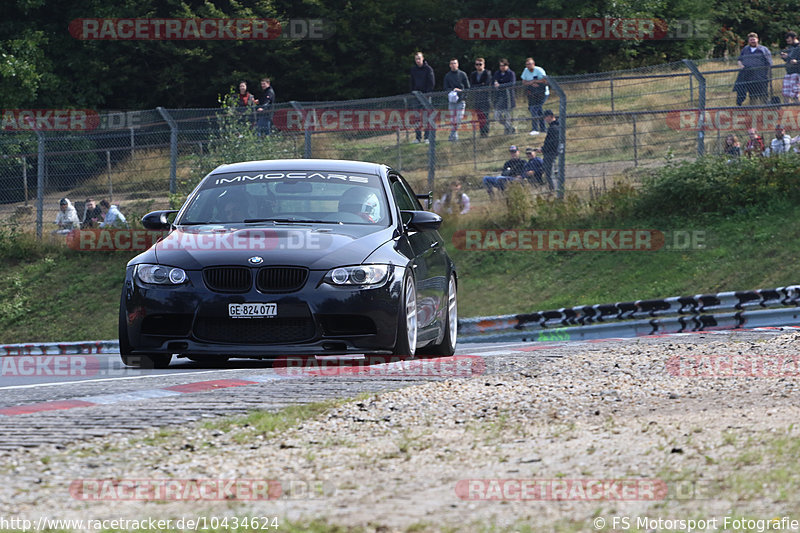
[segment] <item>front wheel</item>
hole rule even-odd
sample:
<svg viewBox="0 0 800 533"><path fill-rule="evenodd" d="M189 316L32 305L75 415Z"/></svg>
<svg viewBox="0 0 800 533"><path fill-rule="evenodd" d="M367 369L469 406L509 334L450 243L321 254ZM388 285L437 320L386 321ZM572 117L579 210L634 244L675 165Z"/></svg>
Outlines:
<svg viewBox="0 0 800 533"><path fill-rule="evenodd" d="M457 289L455 275L451 274L448 286L447 301L447 310L444 327L445 332L441 343L430 345L419 350L427 355L444 356L454 356L457 339L458 312L457 311Z"/></svg>
<svg viewBox="0 0 800 533"><path fill-rule="evenodd" d="M132 354L132 348L129 342L127 326L127 319L125 311L124 298L124 288L120 301L119 318L118 327L120 356L123 363L129 367L150 369L157 368L167 368L171 362L172 354L159 354L137 355Z"/></svg>
<svg viewBox="0 0 800 533"><path fill-rule="evenodd" d="M417 335L418 324L417 319L417 302L415 285L412 275L406 275L403 285L403 290L401 296L401 305L398 320L397 337L393 351L393 355L413 357L416 351Z"/></svg>

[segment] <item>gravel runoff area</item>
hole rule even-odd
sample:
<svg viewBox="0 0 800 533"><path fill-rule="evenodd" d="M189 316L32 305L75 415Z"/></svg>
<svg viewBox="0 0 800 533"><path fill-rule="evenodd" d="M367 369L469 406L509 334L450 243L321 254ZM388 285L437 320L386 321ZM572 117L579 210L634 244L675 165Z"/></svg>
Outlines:
<svg viewBox="0 0 800 533"><path fill-rule="evenodd" d="M704 335L577 345L561 358L509 357L502 373L428 383L345 402L291 429L264 436L251 427L227 427L197 424L83 441L61 450L48 446L0 454L0 518L143 519L278 517L280 527L269 531L303 531L318 520L337 531L796 531L800 513L798 357L800 353L800 332L777 335L724 336ZM278 481L260 493L276 499L253 501L246 485L239 498L222 501L180 501L184 497L196 497L201 483L232 479ZM184 480L170 502L114 500L134 493L119 490L127 480L151 488L167 479Z"/></svg>

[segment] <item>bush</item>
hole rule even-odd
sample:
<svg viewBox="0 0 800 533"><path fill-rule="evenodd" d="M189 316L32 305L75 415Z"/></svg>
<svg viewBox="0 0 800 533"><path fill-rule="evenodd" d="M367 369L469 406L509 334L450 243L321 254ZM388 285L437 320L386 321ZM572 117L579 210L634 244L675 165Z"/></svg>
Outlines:
<svg viewBox="0 0 800 533"><path fill-rule="evenodd" d="M792 153L768 158L741 159L730 161L717 157L705 157L693 162L671 165L656 170L643 180L643 187L635 204L635 211L639 216L658 217L695 217L705 214L731 214L753 207L766 208L773 204L787 201L794 202L800 199L800 155Z"/></svg>

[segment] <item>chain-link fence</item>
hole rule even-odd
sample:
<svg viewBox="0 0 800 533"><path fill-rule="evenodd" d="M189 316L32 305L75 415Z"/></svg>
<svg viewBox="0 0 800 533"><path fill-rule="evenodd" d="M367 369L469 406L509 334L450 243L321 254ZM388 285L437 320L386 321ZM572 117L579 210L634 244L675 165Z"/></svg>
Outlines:
<svg viewBox="0 0 800 533"><path fill-rule="evenodd" d="M761 132L767 145L777 124L783 123L790 134L798 133L797 104L782 104L783 63L776 57L774 68L765 70L764 86L737 106L738 70L735 60L683 61L645 68L588 75L551 77L547 100L528 101L528 87L519 82L511 86L473 88L451 103L446 92L414 93L384 98L331 102L288 102L270 108L164 109L89 115L89 120L60 123L25 112L5 114L0 142L0 223L47 234L54 230L61 197L72 199L81 220L87 198L117 203L132 225L147 211L179 203L203 175L218 165L243 160L310 157L361 160L386 163L401 171L418 190L440 193L451 180L460 180L476 202L488 201L482 185L482 176L500 174L511 145L518 146L524 159L526 147L542 148L546 134L540 111L551 108L559 118L562 135L555 145L561 156L554 158L553 183L562 193L586 195L601 191L622 177L635 181L636 169L656 167L670 160L691 160L702 154L724 154L726 136L735 134L744 146L750 126ZM549 195L547 185L535 190Z"/></svg>

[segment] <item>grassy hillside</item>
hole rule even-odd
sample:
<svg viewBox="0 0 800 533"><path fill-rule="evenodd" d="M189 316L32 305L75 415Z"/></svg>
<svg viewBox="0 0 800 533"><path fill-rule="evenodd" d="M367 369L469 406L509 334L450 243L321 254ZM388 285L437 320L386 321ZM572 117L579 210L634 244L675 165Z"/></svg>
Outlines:
<svg viewBox="0 0 800 533"><path fill-rule="evenodd" d="M488 315L523 312L567 306L718 291L773 287L800 282L795 260L800 254L800 207L781 207L766 213L748 212L681 225L616 224L604 226L611 229L638 228L705 232L705 248L696 250L543 252L529 251L470 251L454 249L452 233L466 223L471 228L495 227L487 220L447 224L442 231L460 271L460 312L462 316ZM29 241L0 239L0 261L5 266L0 273L0 343L115 338L119 296L125 265L132 255L121 253L79 252L50 245L40 245Z"/></svg>

